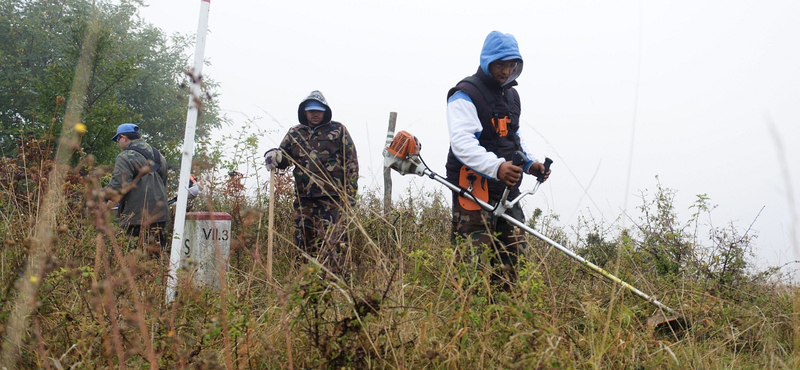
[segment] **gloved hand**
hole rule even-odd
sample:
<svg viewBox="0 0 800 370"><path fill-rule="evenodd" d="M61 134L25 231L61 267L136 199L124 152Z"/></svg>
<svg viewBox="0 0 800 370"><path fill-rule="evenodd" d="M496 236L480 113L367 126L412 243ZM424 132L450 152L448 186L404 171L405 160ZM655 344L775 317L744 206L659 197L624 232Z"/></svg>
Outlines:
<svg viewBox="0 0 800 370"><path fill-rule="evenodd" d="M194 182L188 189L188 197L187 195L188 200L192 200L193 199L199 195L203 189L202 185L198 182Z"/></svg>
<svg viewBox="0 0 800 370"><path fill-rule="evenodd" d="M278 148L274 148L267 151L264 155L265 161L265 165L268 171L274 170L282 160L282 151Z"/></svg>

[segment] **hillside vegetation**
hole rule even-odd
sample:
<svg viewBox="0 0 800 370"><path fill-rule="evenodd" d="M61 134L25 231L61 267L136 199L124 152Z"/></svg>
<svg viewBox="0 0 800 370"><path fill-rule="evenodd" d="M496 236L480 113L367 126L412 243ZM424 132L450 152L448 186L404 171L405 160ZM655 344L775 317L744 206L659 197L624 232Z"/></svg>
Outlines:
<svg viewBox="0 0 800 370"><path fill-rule="evenodd" d="M164 298L166 266L139 251L125 251L126 242L114 224L109 205L99 200L101 185L107 180L109 168L95 165L90 155L68 170L59 197L51 245L36 275L25 266L42 242L32 236L46 215L40 213L52 163L53 144L32 137L18 141L17 157L0 159L0 280L0 333L3 337L4 366L28 369L162 368L167 369L342 369L641 369L796 368L798 347L796 291L776 270L757 271L750 262L754 231L730 225L697 235L712 209L706 196L698 196L689 220L679 220L673 206L674 191L657 184L655 194L642 193L641 217L625 228L586 216L576 225L560 225L557 216L537 209L529 225L682 313L691 326L662 330L647 325L647 319L659 313L655 307L585 269L556 250L531 237L521 266L519 283L510 293L494 291L486 276L469 261L460 261L450 241L449 193L408 194L385 216L377 192L362 192L356 205L347 211L350 242L345 249L345 274L333 275L322 266L301 258L292 243L292 185L290 175L283 174L276 179L275 218L276 229L273 279L267 279L267 200L264 179L258 179L258 191L248 192L239 173L213 177L235 163L221 159L218 151L196 165L206 180L205 198L190 205L194 211L224 211L233 215L230 266L219 292L193 288L185 278L180 281L178 299L168 306ZM258 155L248 153L255 137L238 138L235 153L241 161L257 161ZM28 307L31 313L20 326L11 325L16 307ZM25 286L33 287L33 299L23 299ZM19 337L19 352L8 350Z"/></svg>

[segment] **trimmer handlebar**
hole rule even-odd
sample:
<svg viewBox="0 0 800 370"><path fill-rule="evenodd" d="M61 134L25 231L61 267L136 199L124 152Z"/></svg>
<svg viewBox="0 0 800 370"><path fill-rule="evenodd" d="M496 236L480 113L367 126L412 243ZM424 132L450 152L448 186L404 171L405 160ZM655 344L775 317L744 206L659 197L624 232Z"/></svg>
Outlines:
<svg viewBox="0 0 800 370"><path fill-rule="evenodd" d="M515 151L512 158L512 164L516 166L521 166L525 164L526 162L526 157L522 151Z"/></svg>
<svg viewBox="0 0 800 370"><path fill-rule="evenodd" d="M553 160L547 157L546 156L544 163L544 169L543 173L538 176L537 177L537 181L541 183L542 182L544 182L544 178L545 174L549 171L550 166L553 162Z"/></svg>
<svg viewBox="0 0 800 370"><path fill-rule="evenodd" d="M525 164L527 160L525 154L521 151L515 151L512 157L512 164L516 166L521 166ZM550 166L554 161L550 158L546 157L544 163L544 169L543 173L537 176L537 181L541 183L544 182L544 178L545 174L549 171Z"/></svg>

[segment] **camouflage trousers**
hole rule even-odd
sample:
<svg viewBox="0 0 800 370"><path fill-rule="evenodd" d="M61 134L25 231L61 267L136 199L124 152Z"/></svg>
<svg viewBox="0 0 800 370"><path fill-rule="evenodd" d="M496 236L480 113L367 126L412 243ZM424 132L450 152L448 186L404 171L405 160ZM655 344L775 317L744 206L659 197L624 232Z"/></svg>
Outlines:
<svg viewBox="0 0 800 370"><path fill-rule="evenodd" d="M166 254L170 240L166 231L166 222L158 222L142 227L144 225L128 225L125 230L126 233L129 237L128 250L141 249L149 254L152 258L156 259Z"/></svg>
<svg viewBox="0 0 800 370"><path fill-rule="evenodd" d="M518 258L524 251L526 247L524 232L504 219L500 218L493 218L490 212L479 210L472 211L463 209L458 202L458 197L454 193L453 204L452 235L451 241L458 252L458 257L464 262L473 262L478 264L478 268L486 272L491 271L491 283L506 292L518 281L517 272ZM515 219L524 222L524 215L520 206L517 204L505 212L510 215ZM466 244L466 250L457 248Z"/></svg>
<svg viewBox="0 0 800 370"><path fill-rule="evenodd" d="M341 219L341 211L342 205L340 199L327 197L297 198L294 203L296 213L294 237L296 245L310 256L315 257L326 266L338 271L340 246L348 241L345 226Z"/></svg>

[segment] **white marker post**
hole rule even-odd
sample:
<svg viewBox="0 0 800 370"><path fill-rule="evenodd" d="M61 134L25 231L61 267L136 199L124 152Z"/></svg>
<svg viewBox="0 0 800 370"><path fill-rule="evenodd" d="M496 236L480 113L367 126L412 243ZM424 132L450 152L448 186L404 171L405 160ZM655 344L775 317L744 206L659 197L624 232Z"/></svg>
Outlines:
<svg viewBox="0 0 800 370"><path fill-rule="evenodd" d="M232 215L222 212L192 212L186 214L186 220L183 246L181 250L181 270L191 276L194 286L212 289L219 292L222 285L221 281L228 270L228 264L230 252L231 228Z"/></svg>
<svg viewBox="0 0 800 370"><path fill-rule="evenodd" d="M200 15L197 34L194 64L191 74L192 83L187 115L178 190L173 236L170 256L169 275L167 281L166 302L170 303L175 299L177 282L177 270L179 266L181 249L183 243L187 201L189 176L191 172L191 168L194 150L194 143L197 120L201 97L202 71L204 60L204 52L208 23L208 17L210 5L210 0L201 0Z"/></svg>

